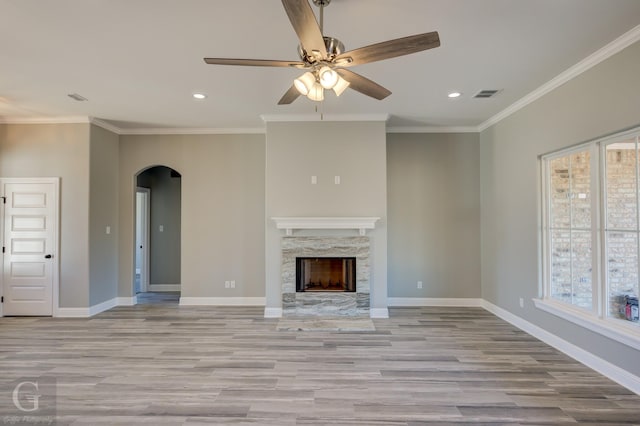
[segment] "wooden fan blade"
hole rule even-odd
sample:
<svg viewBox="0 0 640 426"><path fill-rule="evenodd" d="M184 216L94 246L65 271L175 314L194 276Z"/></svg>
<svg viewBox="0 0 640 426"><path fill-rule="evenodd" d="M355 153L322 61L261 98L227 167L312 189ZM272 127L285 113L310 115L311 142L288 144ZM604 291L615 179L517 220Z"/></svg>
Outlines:
<svg viewBox="0 0 640 426"><path fill-rule="evenodd" d="M229 65L252 66L275 67L283 67L306 68L306 64L304 62L296 61L271 60L251 59L242 59L220 58L204 58L204 60L207 64L218 65Z"/></svg>
<svg viewBox="0 0 640 426"><path fill-rule="evenodd" d="M350 66L363 64L410 54L440 46L439 36L437 32L430 32L387 41L352 50L341 54L335 58L334 63L340 66Z"/></svg>
<svg viewBox="0 0 640 426"><path fill-rule="evenodd" d="M308 0L281 0L290 21L298 37L303 48L309 56L319 59L323 59L327 58L327 52L323 36L315 16Z"/></svg>
<svg viewBox="0 0 640 426"><path fill-rule="evenodd" d="M346 69L336 69L336 72L344 79L350 83L349 88L353 89L365 95L381 100L389 96L392 92L369 79Z"/></svg>
<svg viewBox="0 0 640 426"><path fill-rule="evenodd" d="M300 93L293 84L290 89L285 93L278 103L278 105L283 105L290 104L296 100L300 95Z"/></svg>

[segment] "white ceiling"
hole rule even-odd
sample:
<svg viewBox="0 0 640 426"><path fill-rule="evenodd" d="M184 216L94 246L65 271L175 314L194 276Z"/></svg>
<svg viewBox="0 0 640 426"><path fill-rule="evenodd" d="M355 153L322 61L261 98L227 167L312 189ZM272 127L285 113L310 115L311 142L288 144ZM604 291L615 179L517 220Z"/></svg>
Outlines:
<svg viewBox="0 0 640 426"><path fill-rule="evenodd" d="M326 115L389 115L389 127L477 127L574 65L640 24L640 0L334 0L325 10L324 34L339 38L348 50L382 41L435 30L440 34L441 48L351 68L394 92L381 102L349 89L339 98L329 92L321 106L302 97L290 105L278 106L277 102L301 72L295 69L217 66L204 64L203 57L218 57L297 60L297 40L280 0L0 0L0 117L1 121L87 116L96 117L124 130L174 128L207 129L263 129L262 115L287 116L314 114L317 105ZM483 89L501 89L493 99L472 99L474 94ZM463 96L453 101L445 96L452 90L463 92ZM196 101L191 96L195 91L208 94L206 101ZM74 92L89 99L80 103L67 97Z"/></svg>

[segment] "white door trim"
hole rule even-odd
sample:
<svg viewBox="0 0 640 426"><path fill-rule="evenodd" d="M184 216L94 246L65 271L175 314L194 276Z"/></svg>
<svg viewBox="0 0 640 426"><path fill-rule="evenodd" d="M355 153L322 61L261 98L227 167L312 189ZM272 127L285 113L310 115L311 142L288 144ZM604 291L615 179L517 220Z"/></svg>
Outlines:
<svg viewBox="0 0 640 426"><path fill-rule="evenodd" d="M8 178L0 177L0 192L2 197L7 197L4 193L4 184L36 184L40 183L53 185L54 191L52 227L53 237L54 240L52 253L53 257L52 268L52 305L52 312L54 317L59 316L59 278L60 262L59 258L60 248L59 228L60 208L60 202L59 198L60 190L60 177L20 178ZM3 246L5 242L5 238L4 219L5 211L4 206L0 209L0 221L2 228L0 228L0 238ZM0 295L4 296L4 289L3 274L0 273ZM3 304L0 304L0 317L4 316L3 309Z"/></svg>
<svg viewBox="0 0 640 426"><path fill-rule="evenodd" d="M144 248L143 252L141 280L140 286L141 292L145 292L149 291L149 281L150 271L149 267L150 245L150 203L151 191L149 188L141 187L136 187L135 194L136 192L135 204L136 216L137 214L137 193L144 193L145 207L145 214L143 236L144 240L143 242ZM137 230L134 230L134 255L137 250L136 246L137 242L136 234ZM133 293L135 297L135 261L134 263Z"/></svg>

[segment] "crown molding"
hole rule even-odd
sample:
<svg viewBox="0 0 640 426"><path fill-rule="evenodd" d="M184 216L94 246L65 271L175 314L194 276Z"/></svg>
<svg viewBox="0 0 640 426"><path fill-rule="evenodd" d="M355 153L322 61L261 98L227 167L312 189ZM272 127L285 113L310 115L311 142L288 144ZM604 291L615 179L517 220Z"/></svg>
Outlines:
<svg viewBox="0 0 640 426"><path fill-rule="evenodd" d="M122 129L112 124L98 118L93 117L89 117L89 122L108 131L115 133L119 135L122 134Z"/></svg>
<svg viewBox="0 0 640 426"><path fill-rule="evenodd" d="M476 126L444 126L440 127L436 126L414 126L412 127L387 127L386 133L478 133L480 129Z"/></svg>
<svg viewBox="0 0 640 426"><path fill-rule="evenodd" d="M218 134L263 134L267 132L264 128L260 127L261 128L147 128L125 129L121 129L119 134L124 135L195 135Z"/></svg>
<svg viewBox="0 0 640 426"><path fill-rule="evenodd" d="M482 131L506 118L531 103L602 62L640 40L640 24L587 57L514 103L508 107L479 125L477 130Z"/></svg>
<svg viewBox="0 0 640 426"><path fill-rule="evenodd" d="M352 121L350 122L365 121L387 122L390 116L389 114L264 114L259 117L265 122L319 122L324 121L329 122Z"/></svg>
<svg viewBox="0 0 640 426"><path fill-rule="evenodd" d="M0 117L0 124L81 124L90 123L89 117L85 116L62 116L60 117Z"/></svg>

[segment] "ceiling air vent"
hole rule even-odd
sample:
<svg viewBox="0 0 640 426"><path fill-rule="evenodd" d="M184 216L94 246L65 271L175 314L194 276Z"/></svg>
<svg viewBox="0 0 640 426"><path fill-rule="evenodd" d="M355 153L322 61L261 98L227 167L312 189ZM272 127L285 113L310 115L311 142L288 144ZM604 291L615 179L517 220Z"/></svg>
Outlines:
<svg viewBox="0 0 640 426"><path fill-rule="evenodd" d="M499 91L500 90L489 90L485 89L480 91L475 95L474 94L474 98L490 98L496 95Z"/></svg>
<svg viewBox="0 0 640 426"><path fill-rule="evenodd" d="M73 94L68 94L69 97L77 101L87 101L88 99L76 93L71 93Z"/></svg>

